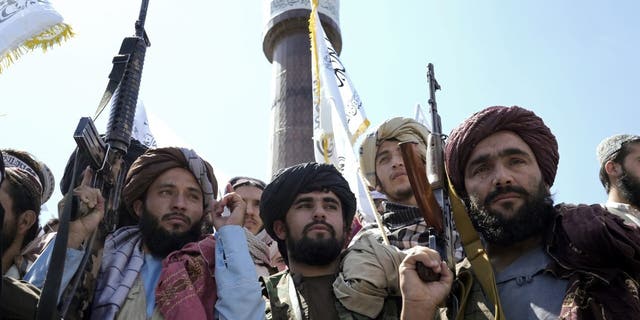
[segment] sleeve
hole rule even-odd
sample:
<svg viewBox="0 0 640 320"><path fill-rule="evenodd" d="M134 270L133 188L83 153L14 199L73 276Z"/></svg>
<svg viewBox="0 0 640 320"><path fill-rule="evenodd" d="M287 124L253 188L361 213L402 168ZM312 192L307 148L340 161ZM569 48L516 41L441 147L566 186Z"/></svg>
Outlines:
<svg viewBox="0 0 640 320"><path fill-rule="evenodd" d="M242 226L229 225L221 228L216 232L215 277L217 288L217 299L215 310L217 319L265 319L265 304L261 292L261 288L255 268L249 253L247 241Z"/></svg>
<svg viewBox="0 0 640 320"><path fill-rule="evenodd" d="M49 267L51 256L56 239L54 238L45 249L42 253L35 261L25 275L23 279L40 289L42 289L44 285ZM78 250L70 248L67 248L62 278L58 296L58 300L78 268L81 262L84 252L83 250Z"/></svg>

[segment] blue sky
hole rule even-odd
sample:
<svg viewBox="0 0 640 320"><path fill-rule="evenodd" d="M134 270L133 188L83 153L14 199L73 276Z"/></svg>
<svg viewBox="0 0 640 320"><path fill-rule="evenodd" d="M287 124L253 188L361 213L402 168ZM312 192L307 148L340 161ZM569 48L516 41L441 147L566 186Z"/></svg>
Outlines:
<svg viewBox="0 0 640 320"><path fill-rule="evenodd" d="M472 113L491 105L519 105L531 109L543 118L560 143L560 165L553 191L557 202L601 203L606 197L599 181L595 147L603 137L618 133L640 134L638 103L639 99L640 51L640 2L629 0L611 2L593 1L433 1L429 0L377 1L347 0L340 3L340 20L343 42L341 59L363 102L373 128L386 119L395 116L413 116L416 103L427 104L426 64L432 62L442 89L437 96L444 132L448 132ZM188 145L211 161L220 176L248 175L268 180L270 109L273 96L272 69L262 52L262 34L265 23L263 1L193 1L186 2L150 1L146 26L152 45L147 51L140 96L149 114L152 129L161 143ZM75 38L45 54L35 52L27 54L0 75L0 132L3 137L1 146L27 150L49 164L59 182L67 159L74 146L72 135L80 117L92 115L104 90L113 55L117 53L122 38L132 34L139 7L139 1L123 0L101 1L51 0L77 34ZM52 210L61 196L57 190L47 206ZM97 124L102 133L108 116L106 112Z"/></svg>

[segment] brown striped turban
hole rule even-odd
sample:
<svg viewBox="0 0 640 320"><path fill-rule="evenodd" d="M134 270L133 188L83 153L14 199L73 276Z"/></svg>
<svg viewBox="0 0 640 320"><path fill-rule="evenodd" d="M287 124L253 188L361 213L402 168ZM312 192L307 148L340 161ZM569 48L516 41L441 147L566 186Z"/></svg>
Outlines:
<svg viewBox="0 0 640 320"><path fill-rule="evenodd" d="M360 167L363 175L371 187L377 186L375 161L378 146L387 140L395 140L399 142L414 142L418 143L418 151L424 158L426 154L426 148L428 139L429 131L426 127L415 120L410 118L397 117L388 120L381 124L375 132L369 134L362 143L360 150Z"/></svg>
<svg viewBox="0 0 640 320"><path fill-rule="evenodd" d="M125 184L123 191L123 198L124 204L129 213L135 216L133 205L134 201L141 199L145 196L148 188L158 176L170 169L177 168L183 168L191 171L200 185L203 192L204 203L205 209L217 193L217 182L211 165L206 161L201 158L192 150L184 148L172 147L166 147L164 148L150 149L135 160L127 173Z"/></svg>
<svg viewBox="0 0 640 320"><path fill-rule="evenodd" d="M499 131L510 131L516 133L532 150L539 166L545 183L552 187L556 174L559 160L558 145L555 137L540 117L531 111L517 106L508 107L500 106L493 106L476 113L452 130L445 147L445 160L447 172L456 191L462 198L467 196L464 183L465 168L471 154L480 141Z"/></svg>

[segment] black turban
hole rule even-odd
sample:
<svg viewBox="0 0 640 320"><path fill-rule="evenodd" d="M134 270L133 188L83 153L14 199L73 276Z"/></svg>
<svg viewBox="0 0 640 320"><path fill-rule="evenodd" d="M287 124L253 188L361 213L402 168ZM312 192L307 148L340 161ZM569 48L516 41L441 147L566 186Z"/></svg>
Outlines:
<svg viewBox="0 0 640 320"><path fill-rule="evenodd" d="M489 136L499 131L511 131L518 135L532 150L542 174L543 179L548 186L552 186L556 175L559 160L558 145L555 137L540 117L531 111L517 106L508 107L500 106L493 106L476 113L452 130L445 147L445 160L447 172L456 191L462 198L467 196L464 183L465 168L471 154L479 142Z"/></svg>
<svg viewBox="0 0 640 320"><path fill-rule="evenodd" d="M273 230L273 223L277 220L285 220L285 216L297 196L302 193L307 193L325 189L334 192L340 200L342 208L345 225L350 225L356 210L356 200L354 195L351 191L347 182L339 171L333 165L310 162L308 163L300 164L284 169L277 173L272 182L267 185L262 194L260 204L260 216L263 221L265 229L270 236L277 241L281 242L275 234Z"/></svg>

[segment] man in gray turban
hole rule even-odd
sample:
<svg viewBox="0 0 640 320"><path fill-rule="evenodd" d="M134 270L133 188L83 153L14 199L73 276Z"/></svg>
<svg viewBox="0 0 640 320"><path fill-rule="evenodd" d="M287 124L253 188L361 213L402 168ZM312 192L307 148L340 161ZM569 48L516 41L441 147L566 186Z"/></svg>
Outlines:
<svg viewBox="0 0 640 320"><path fill-rule="evenodd" d="M107 236L104 246L99 273L96 279L96 287L92 302L91 319L133 319L137 318L156 319L258 319L263 316L264 304L260 296L260 288L242 227L246 205L240 196L232 192L225 195L219 202L214 199L217 189L217 182L211 165L190 149L168 147L148 150L133 162L127 173L122 194L125 210L139 221L137 225L121 227ZM99 190L90 187L91 171L85 170L81 185L73 190L85 214L71 223L70 228L63 288L69 280L68 273L76 270L83 253L82 243L88 239L104 215L104 200ZM46 259L41 265L37 262L47 258L46 250L27 275L30 281L40 285L47 271ZM215 235L204 234L202 226L209 214L217 231ZM231 214L228 218L221 215L224 206L228 207Z"/></svg>
<svg viewBox="0 0 640 320"><path fill-rule="evenodd" d="M495 278L488 288L495 284L504 318L509 319L640 319L640 302L637 297L638 287L637 280L640 275L640 232L638 228L625 225L621 219L608 213L599 205L554 205L549 191L555 178L559 157L556 139L540 117L531 111L517 106L509 107L496 106L487 108L473 115L452 131L446 144L445 161L447 172L455 190L464 200L473 226L482 238ZM460 280L465 273L474 283L467 300L460 303L466 308L459 311L464 319L492 319L494 308L485 306L487 299L477 280L487 274L478 274L477 265L471 265L475 272L469 273L469 264L464 270L457 273ZM404 298L413 302L424 301L422 307L417 307L412 311L433 310L435 301L441 301L420 288L426 285L418 281L402 281ZM415 270L404 270L403 275L415 274Z"/></svg>
<svg viewBox="0 0 640 320"><path fill-rule="evenodd" d="M600 166L600 179L608 195L608 200L605 205L607 210L621 217L627 222L640 226L640 136L627 134L619 134L604 139L598 146L596 151Z"/></svg>

